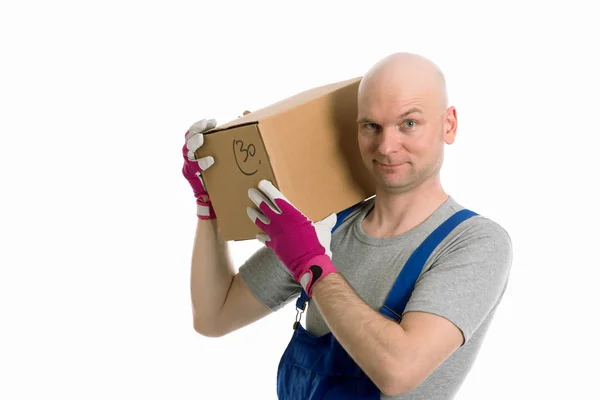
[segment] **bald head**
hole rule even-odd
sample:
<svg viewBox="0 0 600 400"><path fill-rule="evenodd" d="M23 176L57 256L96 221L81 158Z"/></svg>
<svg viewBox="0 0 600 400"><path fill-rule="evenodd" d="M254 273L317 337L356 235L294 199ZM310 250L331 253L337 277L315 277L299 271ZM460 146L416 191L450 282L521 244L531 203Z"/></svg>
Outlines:
<svg viewBox="0 0 600 400"><path fill-rule="evenodd" d="M428 180L434 187L439 188L439 174L443 161L444 145L453 143L456 132L457 121L455 108L447 106L445 79L441 71L433 62L419 55L408 53L395 53L380 61L367 72L359 84L357 129L359 147L364 164L372 173L377 185L378 194L385 193L391 194L406 193L420 186Z"/></svg>
<svg viewBox="0 0 600 400"><path fill-rule="evenodd" d="M381 60L370 69L362 79L358 91L359 103L364 97L381 96L401 96L406 99L420 97L427 97L436 102L439 107L447 108L447 96L445 79L443 73L433 62L422 56L411 53L395 53Z"/></svg>

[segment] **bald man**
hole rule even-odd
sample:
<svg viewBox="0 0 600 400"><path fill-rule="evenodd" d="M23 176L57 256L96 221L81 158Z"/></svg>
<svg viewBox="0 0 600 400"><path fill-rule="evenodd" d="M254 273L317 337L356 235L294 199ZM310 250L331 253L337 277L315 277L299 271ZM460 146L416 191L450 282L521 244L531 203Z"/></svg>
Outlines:
<svg viewBox="0 0 600 400"><path fill-rule="evenodd" d="M201 121L188 130L184 153L184 173L192 185L197 198L199 218L193 255L191 282L195 329L204 336L221 336L247 325L297 299L300 310L308 303L305 329L299 321L278 368L277 392L280 399L453 399L473 364L507 285L512 258L511 239L498 223L465 208L445 192L439 180L445 146L454 143L457 126L456 108L448 107L444 76L436 65L422 56L398 52L378 62L361 80L358 96L358 141L363 162L375 182L376 196L337 216L312 224L267 181L248 194L258 207L248 214L266 233L261 239L266 245L242 265L236 275L227 254L226 243L220 238L208 195L201 184L201 171L212 165L212 159L194 160L190 152L202 144L201 133L215 125L216 121Z"/></svg>

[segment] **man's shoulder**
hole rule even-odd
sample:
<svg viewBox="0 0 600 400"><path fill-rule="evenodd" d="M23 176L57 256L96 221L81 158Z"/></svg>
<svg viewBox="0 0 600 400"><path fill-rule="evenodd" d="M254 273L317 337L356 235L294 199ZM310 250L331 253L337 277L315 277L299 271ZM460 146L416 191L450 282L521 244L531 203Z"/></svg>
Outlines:
<svg viewBox="0 0 600 400"><path fill-rule="evenodd" d="M479 238L484 240L488 239L506 241L510 242L511 240L509 233L499 222L484 214L479 213L477 209L469 208L465 207L457 202L454 198L450 197L448 203L448 207L450 210L449 215L465 209L468 209L478 214L468 219L459 225L456 230L462 236Z"/></svg>
<svg viewBox="0 0 600 400"><path fill-rule="evenodd" d="M479 214L476 209L467 208L478 214L464 221L451 232L437 252L437 261L462 259L465 262L485 262L486 265L491 263L498 266L499 269L510 269L512 258L512 241L508 232L502 224L490 217L483 214ZM466 208L456 204L451 211L455 212Z"/></svg>

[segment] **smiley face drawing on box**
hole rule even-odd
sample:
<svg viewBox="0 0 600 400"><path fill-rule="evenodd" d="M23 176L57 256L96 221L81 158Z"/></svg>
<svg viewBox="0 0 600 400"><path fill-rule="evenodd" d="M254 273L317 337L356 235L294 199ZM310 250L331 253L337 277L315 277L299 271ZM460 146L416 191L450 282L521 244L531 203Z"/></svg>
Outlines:
<svg viewBox="0 0 600 400"><path fill-rule="evenodd" d="M245 176L252 176L258 171L261 161L257 154L256 146L249 142L247 143L242 140L234 138L233 141L233 154L238 168Z"/></svg>

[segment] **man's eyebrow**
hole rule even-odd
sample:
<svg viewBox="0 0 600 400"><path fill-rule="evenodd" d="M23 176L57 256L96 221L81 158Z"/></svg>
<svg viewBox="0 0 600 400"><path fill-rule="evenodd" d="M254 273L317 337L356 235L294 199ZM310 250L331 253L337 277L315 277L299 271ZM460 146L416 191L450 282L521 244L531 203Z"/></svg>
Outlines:
<svg viewBox="0 0 600 400"><path fill-rule="evenodd" d="M414 107L401 114L396 119L400 119L405 117L413 113L419 113L423 114L423 111L418 108ZM369 123L374 123L372 120L366 117L360 117L356 120L358 124Z"/></svg>
<svg viewBox="0 0 600 400"><path fill-rule="evenodd" d="M367 123L372 123L372 122L369 118L365 117L359 117L357 121L358 124Z"/></svg>
<svg viewBox="0 0 600 400"><path fill-rule="evenodd" d="M398 116L398 119L400 119L409 115L416 112L423 114L423 112L418 108L414 107L410 109Z"/></svg>

